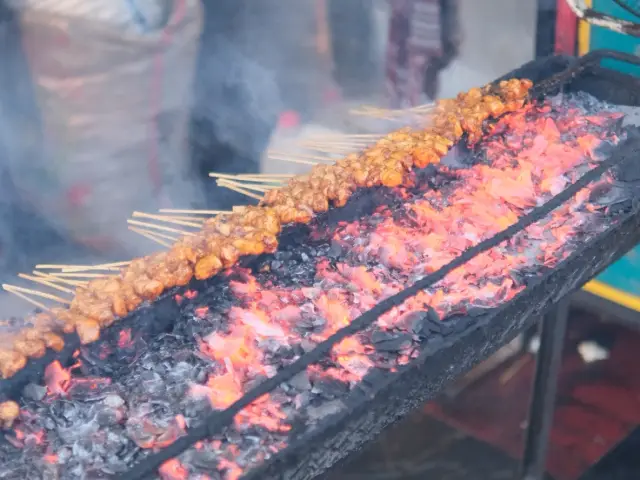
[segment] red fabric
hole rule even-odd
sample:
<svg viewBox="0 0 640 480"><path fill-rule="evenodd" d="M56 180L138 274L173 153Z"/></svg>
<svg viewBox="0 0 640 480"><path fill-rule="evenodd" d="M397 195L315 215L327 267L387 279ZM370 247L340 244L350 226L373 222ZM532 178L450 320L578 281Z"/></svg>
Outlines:
<svg viewBox="0 0 640 480"><path fill-rule="evenodd" d="M396 108L402 108L419 104L421 100L427 63L433 58L442 55L442 33L440 0L392 0L386 74L387 88L392 106Z"/></svg>
<svg viewBox="0 0 640 480"><path fill-rule="evenodd" d="M556 28L555 53L558 54L575 55L576 51L577 29L577 18L566 2L566 0L558 0L557 7Z"/></svg>

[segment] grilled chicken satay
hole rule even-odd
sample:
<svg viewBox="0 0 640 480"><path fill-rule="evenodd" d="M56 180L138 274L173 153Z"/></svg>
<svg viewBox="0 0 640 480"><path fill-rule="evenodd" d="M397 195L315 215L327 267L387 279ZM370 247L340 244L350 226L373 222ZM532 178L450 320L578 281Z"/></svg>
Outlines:
<svg viewBox="0 0 640 480"><path fill-rule="evenodd" d="M267 191L260 206L238 208L231 214L206 220L201 231L178 240L168 251L133 260L118 276L93 280L78 290L69 308L53 309L51 313L33 317L28 328L7 337L0 346L0 376L7 379L26 365L27 359L41 357L48 348L60 351L64 345L62 334L76 332L83 344L98 340L101 330L138 307L142 302L154 300L171 287L187 285L192 278L206 279L233 265L243 256L274 252L277 247L277 237L284 223L309 223L315 214L327 211L332 206L343 207L357 188L379 186L395 187L402 184L407 173L414 167L423 168L430 164L436 164L465 133L472 144L482 138L485 121L521 108L532 85L530 80L515 80L503 81L496 87L474 88L451 99L439 101L430 115L430 126L423 130L401 129L391 133L359 154L351 154L331 165L317 165L306 175L291 179L286 187Z"/></svg>

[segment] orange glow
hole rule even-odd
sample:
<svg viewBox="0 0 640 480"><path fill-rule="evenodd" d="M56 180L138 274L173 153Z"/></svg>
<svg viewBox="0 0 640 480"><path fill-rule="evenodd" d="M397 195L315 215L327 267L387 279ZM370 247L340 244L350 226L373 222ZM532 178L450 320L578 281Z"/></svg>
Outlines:
<svg viewBox="0 0 640 480"><path fill-rule="evenodd" d="M128 329L124 329L119 332L118 347L123 349L125 348L129 348L133 346L133 342L131 334L131 328L126 328Z"/></svg>
<svg viewBox="0 0 640 480"><path fill-rule="evenodd" d="M70 369L64 369L59 361L55 361L46 367L44 374L44 377L48 392L51 395L66 395L67 392L70 386L71 378L71 374Z"/></svg>
<svg viewBox="0 0 640 480"><path fill-rule="evenodd" d="M358 265L319 259L316 264L316 279L324 288L263 286L250 271L238 267L233 270L242 280L230 281L231 290L242 303L228 310L229 328L225 333L215 332L200 341L201 352L221 366L220 373L209 375L205 385L192 385L191 395L207 398L215 409L227 408L244 394L246 382L257 375L269 375L275 373L267 363L259 342L273 340L284 346L299 344L304 339L296 326L302 316L311 312L324 320L322 327L304 336L315 342L321 342L384 298L406 288L409 278L424 276L448 263L467 249L517 222L524 214L560 192L577 179L576 166L593 165L601 139L590 131L571 137L574 129L610 122L615 116L604 112L596 121L572 109L555 120L550 107L529 107L505 117L493 129L496 136L482 143L488 162L480 162L467 169L451 170L441 164L441 171L455 176L456 188L445 192L427 190L418 198L409 189L420 184L417 176L396 190L404 203L400 211L412 221L396 221L395 211L384 205L376 209L374 229L369 219L340 223L331 236L332 241L344 247L343 251L367 259ZM529 227L526 239L517 239L476 257L427 291L423 291L377 320L378 328L393 330L404 313L432 307L441 317L464 312L471 306L492 307L517 295L525 287L515 283L510 273L523 267L541 264L552 267L568 254L561 250L574 236L583 216L589 212L589 189L584 189L571 201L557 209L544 221ZM375 364L375 350L358 335L344 339L332 349L333 366L313 366L307 370L316 378L326 376L348 383L359 382ZM289 428L279 407L267 394L235 417L235 426L240 429L259 424L272 431L285 431ZM407 365L417 353L410 349L397 353L396 365Z"/></svg>
<svg viewBox="0 0 640 480"><path fill-rule="evenodd" d="M187 480L189 477L189 473L187 469L181 464L179 460L175 459L172 459L167 461L160 466L159 471L162 480Z"/></svg>

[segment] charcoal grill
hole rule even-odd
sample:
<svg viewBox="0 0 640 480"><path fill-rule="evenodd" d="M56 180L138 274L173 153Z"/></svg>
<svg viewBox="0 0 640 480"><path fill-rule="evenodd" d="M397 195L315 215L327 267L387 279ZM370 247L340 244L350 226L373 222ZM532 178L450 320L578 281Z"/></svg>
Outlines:
<svg viewBox="0 0 640 480"><path fill-rule="evenodd" d="M435 396L445 384L483 360L536 322L543 315L541 344L522 477L534 480L542 477L542 473L557 371L567 311L565 298L640 242L640 209L634 200L616 223L531 284L512 301L471 319L467 317L452 321L447 329L433 335L434 341L423 348L421 355L395 374L381 378L369 377L345 399L347 409L326 417L313 429L243 477L249 479L268 478L309 479L318 477L373 439L385 428ZM231 422L239 410L319 359L338 341L355 333L400 302L442 278L447 273L479 253L496 245L546 215L556 206L569 199L583 186L617 164L638 156L640 149L640 133L635 129L607 160L547 204L536 209L500 234L468 250L451 264L420 281L416 285L381 303L273 377L260 384L226 410L216 413L167 447L141 460L132 470L118 477L124 479L145 478L163 463L200 440L214 435ZM577 60L565 57L554 57L529 63L504 77L530 78L536 85L531 95L543 97L564 91L589 93L601 100L615 104L640 106L640 80L602 68L599 63L607 57L639 64L639 59L615 52L599 51ZM169 326L177 314L173 296L182 291L174 290L150 306L139 311L115 325L90 349L97 354L101 345L114 341L123 328L135 328L137 334L150 338ZM43 367L54 358L50 357L33 364L0 386L3 395L16 398L26 383L41 375ZM281 245L287 244L287 236L296 237L301 227L291 227L282 234ZM202 291L212 286L211 282L193 282L188 288ZM327 222L340 220L340 210L334 210L325 215ZM70 338L68 356L77 345ZM363 204L360 214L365 213L367 206Z"/></svg>

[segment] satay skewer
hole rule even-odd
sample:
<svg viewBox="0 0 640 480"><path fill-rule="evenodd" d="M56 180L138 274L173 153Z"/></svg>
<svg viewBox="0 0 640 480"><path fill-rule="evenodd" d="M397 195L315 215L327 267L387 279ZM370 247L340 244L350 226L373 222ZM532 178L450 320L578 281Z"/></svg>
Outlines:
<svg viewBox="0 0 640 480"><path fill-rule="evenodd" d="M227 176L221 177L217 175L211 174L209 175L213 178L217 178L223 180L236 181L240 181L249 183L253 183L257 185L266 185L271 184L282 185L283 181L279 179L262 179L250 177L231 176Z"/></svg>
<svg viewBox="0 0 640 480"><path fill-rule="evenodd" d="M48 299L59 303L66 304L71 304L70 300L61 297L36 290L30 289L8 284L2 284L2 288L7 291L12 292L17 292L21 293L35 296Z"/></svg>
<svg viewBox="0 0 640 480"><path fill-rule="evenodd" d="M289 157L299 159L311 160L315 160L325 162L334 162L336 159L331 158L327 156L323 156L304 153L289 153L275 150L271 150L267 153L269 157L275 156L282 157Z"/></svg>
<svg viewBox="0 0 640 480"><path fill-rule="evenodd" d="M280 178L288 179L292 178L297 175L293 174L270 174L262 173L260 174L238 174L237 176L241 178L245 178L249 177L256 178L271 178L275 179Z"/></svg>
<svg viewBox="0 0 640 480"><path fill-rule="evenodd" d="M272 160L282 161L292 163L315 166L324 162L302 159L291 156L279 156L281 155L275 156L270 154L268 158Z"/></svg>
<svg viewBox="0 0 640 480"><path fill-rule="evenodd" d="M216 183L221 186L231 185L242 188L247 190L261 192L263 193L271 190L276 187L257 186L253 184L247 184L242 182L238 182L229 180L220 180Z"/></svg>
<svg viewBox="0 0 640 480"><path fill-rule="evenodd" d="M323 135L317 134L307 138L314 140L315 139L343 139L341 138L348 139L361 139L378 138L382 138L387 134L344 134L336 133L334 134L321 134Z"/></svg>
<svg viewBox="0 0 640 480"><path fill-rule="evenodd" d="M197 223L180 220L174 220L168 217L161 215L145 213L145 212L134 211L132 215L133 217L146 218L165 222L170 223L174 223L178 225L187 226L201 229L202 225Z"/></svg>
<svg viewBox="0 0 640 480"><path fill-rule="evenodd" d="M117 274L93 273L89 273L67 272L56 273L56 277L75 278L98 278L117 277Z"/></svg>
<svg viewBox="0 0 640 480"><path fill-rule="evenodd" d="M138 229L139 228L128 226L129 230L157 243L167 248L171 248L171 244L159 238L148 230Z"/></svg>
<svg viewBox="0 0 640 480"><path fill-rule="evenodd" d="M56 264L42 264L36 265L36 269L69 271L67 272L77 271L100 270L114 271L118 271L122 267L127 265L131 263L130 261L123 261L121 262L116 262L104 264L92 265L78 265Z"/></svg>
<svg viewBox="0 0 640 480"><path fill-rule="evenodd" d="M143 222L135 220L128 219L127 222L128 224L137 226L142 227L150 228L155 230L159 230L168 232L177 233L181 235L193 235L193 232L182 230L155 224L147 222Z"/></svg>
<svg viewBox="0 0 640 480"><path fill-rule="evenodd" d="M162 213L173 213L182 214L205 215L212 216L217 215L228 214L233 213L232 211L222 210L199 210L177 209L160 209L159 212Z"/></svg>
<svg viewBox="0 0 640 480"><path fill-rule="evenodd" d="M262 195L258 195L252 192L240 187L234 186L233 184L221 182L218 182L219 187L220 186L231 190L257 200L262 200L263 196Z"/></svg>
<svg viewBox="0 0 640 480"><path fill-rule="evenodd" d="M50 311L49 307L48 307L42 303L35 300L17 291L15 291L11 289L7 289L3 287L7 292L12 294L22 299L40 309L48 312Z"/></svg>
<svg viewBox="0 0 640 480"><path fill-rule="evenodd" d="M163 233L153 231L134 227L129 227L130 230L138 232L143 232L150 235L160 238L170 240L174 242L178 240L178 237L177 237Z"/></svg>
<svg viewBox="0 0 640 480"><path fill-rule="evenodd" d="M35 276L47 279L53 282L69 285L77 287L81 287L86 286L87 282L86 281L72 280L58 277L54 274L40 272L36 270L32 271L32 273Z"/></svg>
<svg viewBox="0 0 640 480"><path fill-rule="evenodd" d="M200 222L199 224L199 228L203 228L202 227L201 223L205 220L205 218L194 216L188 216L168 215L162 215L162 219L163 218L178 220L182 220L192 222Z"/></svg>
<svg viewBox="0 0 640 480"><path fill-rule="evenodd" d="M342 146L318 145L314 146L308 146L305 148L318 152L323 152L327 154L338 155L342 156L357 151L364 149L366 147L358 147L348 146L350 147Z"/></svg>
<svg viewBox="0 0 640 480"><path fill-rule="evenodd" d="M333 141L329 140L321 141L313 141L305 140L299 144L304 147L331 146L339 147L352 148L364 148L372 144L374 142L346 141Z"/></svg>
<svg viewBox="0 0 640 480"><path fill-rule="evenodd" d="M73 295L75 294L75 290L57 285L57 284L40 277L19 273L18 277L43 285L44 285L57 290L63 292Z"/></svg>

